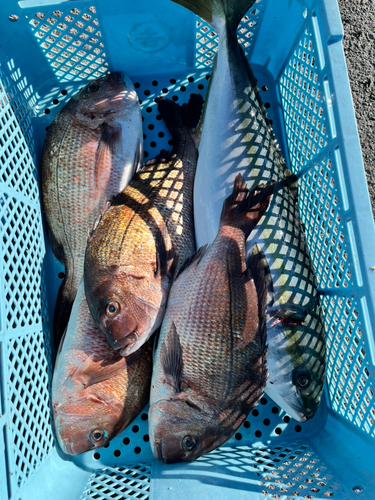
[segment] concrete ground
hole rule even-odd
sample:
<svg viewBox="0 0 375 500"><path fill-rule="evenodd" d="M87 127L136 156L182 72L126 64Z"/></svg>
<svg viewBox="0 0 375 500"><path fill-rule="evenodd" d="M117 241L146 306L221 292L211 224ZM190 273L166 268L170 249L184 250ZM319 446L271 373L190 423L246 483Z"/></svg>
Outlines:
<svg viewBox="0 0 375 500"><path fill-rule="evenodd" d="M366 174L374 218L375 218L375 143L374 139L375 123L375 6L372 0L338 0L344 31L344 38L343 42L357 122Z"/></svg>

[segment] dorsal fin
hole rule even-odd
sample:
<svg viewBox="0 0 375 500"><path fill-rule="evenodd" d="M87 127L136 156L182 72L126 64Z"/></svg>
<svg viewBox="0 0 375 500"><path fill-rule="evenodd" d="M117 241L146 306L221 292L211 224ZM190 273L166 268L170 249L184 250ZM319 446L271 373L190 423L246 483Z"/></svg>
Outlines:
<svg viewBox="0 0 375 500"><path fill-rule="evenodd" d="M165 99L161 97L157 100L159 112L171 133L174 138L178 129L192 129L196 127L199 121L203 105L203 97L199 94L191 94L188 103L180 105L169 99Z"/></svg>
<svg viewBox="0 0 375 500"><path fill-rule="evenodd" d="M257 293L258 305L259 331L259 337L262 348L265 348L267 336L266 327L266 317L267 295L267 278L269 270L268 264L262 251L258 244L254 246L247 259L247 265L253 279Z"/></svg>
<svg viewBox="0 0 375 500"><path fill-rule="evenodd" d="M220 225L225 225L240 228L244 233L246 239L261 218L268 207L274 188L275 182L259 185L251 191L249 191L241 174L238 174L234 181L233 190L230 196L224 200L220 220Z"/></svg>
<svg viewBox="0 0 375 500"><path fill-rule="evenodd" d="M207 250L209 245L205 243L205 245L201 247L189 257L184 262L181 267L176 274L175 279L179 276L189 267L193 264L199 264L199 263L203 257Z"/></svg>
<svg viewBox="0 0 375 500"><path fill-rule="evenodd" d="M165 224L160 229L159 227L155 237L156 257L156 266L155 275L159 275L163 276L168 275L171 279L177 266L177 256L174 248L173 247L169 250L166 249L165 241L168 237L168 230Z"/></svg>

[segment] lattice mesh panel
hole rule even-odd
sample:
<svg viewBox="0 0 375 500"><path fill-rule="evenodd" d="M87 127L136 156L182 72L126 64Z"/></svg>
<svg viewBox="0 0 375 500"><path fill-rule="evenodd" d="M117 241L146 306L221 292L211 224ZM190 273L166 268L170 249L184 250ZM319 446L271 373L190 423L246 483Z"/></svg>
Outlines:
<svg viewBox="0 0 375 500"><path fill-rule="evenodd" d="M3 193L0 198L1 207L0 211L2 227L2 249L4 257L3 265L5 296L6 325L8 329L13 329L42 323L41 310L42 306L41 299L41 270L44 254L44 243L42 237L43 233L41 223L40 212L36 209L25 204Z"/></svg>
<svg viewBox="0 0 375 500"><path fill-rule="evenodd" d="M49 403L49 382L51 375L51 365L49 339L45 341L43 332L37 330L26 336L8 341L8 371L9 375L8 388L8 398L11 403L10 427L13 445L12 450L12 473L11 482L19 488L33 470L39 466L52 447L53 439Z"/></svg>
<svg viewBox="0 0 375 500"><path fill-rule="evenodd" d="M308 499L313 499L330 497L350 500L350 496L346 494L341 485L337 483L323 462L309 446L303 443L292 442L287 445L280 445L273 447L252 448L244 446L233 449L226 447L216 450L192 463L192 469L200 467L204 464L208 476L211 468L218 466L221 473L233 475L233 480L243 477L249 477L251 473L258 478L262 493L270 499L292 500L297 497Z"/></svg>
<svg viewBox="0 0 375 500"><path fill-rule="evenodd" d="M322 78L317 67L316 52L314 47L312 29L307 26L280 78L280 89L287 137L289 149L289 156L293 172L297 173L301 168L313 159L328 143L327 112L323 96Z"/></svg>
<svg viewBox="0 0 375 500"><path fill-rule="evenodd" d="M140 500L145 500L149 498L151 468L151 464L141 464L130 468L106 468L100 473L94 473L91 477L87 486L82 495L80 500L105 499L110 499L119 500L136 498Z"/></svg>
<svg viewBox="0 0 375 500"><path fill-rule="evenodd" d="M17 120L25 140L28 146L31 157L34 157L34 152L35 148L33 134L33 130L31 124L31 110L26 99L31 97L31 91L27 83L26 78L22 78L19 71L14 71L11 78L6 77L0 70L0 74L2 82L0 85L0 104L4 111L9 103ZM22 162L31 160L25 152L25 158L21 157L17 157L17 160ZM21 147L19 153L23 153L25 149Z"/></svg>
<svg viewBox="0 0 375 500"><path fill-rule="evenodd" d="M335 164L329 159L320 160L320 164L302 176L299 185L299 201L300 211L305 228L311 256L318 283L319 289L346 288L352 288L352 259L351 252L348 246L347 233L342 216L342 207L339 199L337 174L335 170Z"/></svg>
<svg viewBox="0 0 375 500"><path fill-rule="evenodd" d="M214 57L218 49L218 36L217 34L208 23L197 17L196 24L196 47L195 64L196 68L204 68L212 66ZM238 27L237 32L238 40L247 55L250 49L260 13L260 6L261 0L256 0L253 6L242 19ZM254 8L256 4L258 8Z"/></svg>
<svg viewBox="0 0 375 500"><path fill-rule="evenodd" d="M15 84L10 79L6 78L7 86L0 80L0 109L1 113L0 146L0 181L10 188L25 195L32 200L38 199L39 194L35 166L33 158L33 149L30 153L29 144L33 147L32 132L30 128L30 119L27 106L21 94L16 91ZM27 130L26 135L22 134ZM25 135L28 141L25 140Z"/></svg>
<svg viewBox="0 0 375 500"><path fill-rule="evenodd" d="M333 409L367 433L375 436L375 411L373 393L373 386L368 368L367 354L363 345L363 326L361 320L361 308L353 299L345 297L323 297L322 302L328 332L327 341L327 377L329 392Z"/></svg>
<svg viewBox="0 0 375 500"><path fill-rule="evenodd" d="M51 376L51 358L49 332L41 324L47 319L46 296L43 274L43 263L45 251L36 169L33 154L34 144L30 113L25 94L28 90L27 83L15 66L9 65L10 78L1 73L0 94L0 117L1 122L0 141L0 218L2 269L1 295L3 316L2 327L6 339L1 346L4 363L4 373L8 374L7 382L4 386L4 398L8 403L6 410L9 480L13 494L41 463L51 447L53 440L49 404L49 380Z"/></svg>
<svg viewBox="0 0 375 500"><path fill-rule="evenodd" d="M96 11L94 6L74 8L68 12L57 10L50 12L37 12L30 21L30 27L36 38L44 54L60 82L87 80L98 78L108 71L108 63L106 57L104 45L99 27L99 22L96 16Z"/></svg>

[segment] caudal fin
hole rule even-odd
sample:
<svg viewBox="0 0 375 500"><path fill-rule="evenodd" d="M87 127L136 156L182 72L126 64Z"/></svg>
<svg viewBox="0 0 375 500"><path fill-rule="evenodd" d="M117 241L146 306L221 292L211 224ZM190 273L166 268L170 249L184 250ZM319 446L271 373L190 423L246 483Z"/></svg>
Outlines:
<svg viewBox="0 0 375 500"><path fill-rule="evenodd" d="M183 105L179 105L170 99L159 98L158 103L158 108L159 112L166 124L172 135L175 135L176 130L185 129L190 130L196 127L199 121L201 115L203 104L203 99L201 95L197 94L191 94L189 101Z"/></svg>
<svg viewBox="0 0 375 500"><path fill-rule="evenodd" d="M216 31L220 33L221 28L225 26L225 21L232 29L236 29L239 23L242 18L255 2L255 0L171 0L188 9L200 17L213 27Z"/></svg>
<svg viewBox="0 0 375 500"><path fill-rule="evenodd" d="M274 188L274 183L268 183L264 185L260 185L256 188L249 192L245 182L241 174L238 174L235 179L232 194L224 201L220 221L220 225L228 225L233 227L237 227L243 230L246 239L258 222L268 207Z"/></svg>

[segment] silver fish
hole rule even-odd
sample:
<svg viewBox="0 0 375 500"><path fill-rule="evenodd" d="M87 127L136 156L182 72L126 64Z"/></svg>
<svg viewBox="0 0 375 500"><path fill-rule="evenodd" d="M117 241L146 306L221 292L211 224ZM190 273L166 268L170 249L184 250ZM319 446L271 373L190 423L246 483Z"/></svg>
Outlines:
<svg viewBox="0 0 375 500"><path fill-rule="evenodd" d="M214 239L222 204L236 175L242 173L250 189L262 182L274 181L283 183L283 188L273 195L268 209L247 241L246 249L248 255L251 251L264 253L267 262L269 290L267 306L268 322L268 357L269 379L266 390L294 419L302 421L313 416L321 398L325 377L325 339L320 312L315 278L308 252L299 215L296 194L296 179L286 167L280 152L276 147L274 137L268 123L249 64L237 40L236 29L242 17L253 4L253 0L228 1L218 0L172 0L191 10L213 26L219 35L219 45L200 123L197 130L199 142L199 154L194 191L195 230L197 246L209 243ZM280 365L284 370L280 379Z"/></svg>

